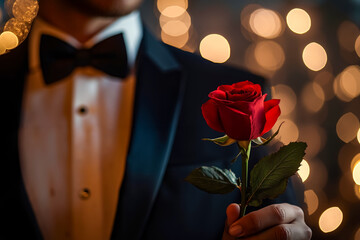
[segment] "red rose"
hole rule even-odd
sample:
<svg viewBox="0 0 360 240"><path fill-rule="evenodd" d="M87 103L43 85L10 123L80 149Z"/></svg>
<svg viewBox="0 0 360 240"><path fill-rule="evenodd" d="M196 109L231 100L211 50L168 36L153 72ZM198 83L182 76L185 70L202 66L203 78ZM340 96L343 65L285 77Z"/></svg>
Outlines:
<svg viewBox="0 0 360 240"><path fill-rule="evenodd" d="M220 132L223 132L233 139L238 140L250 140L255 139L272 129L280 114L279 99L274 99L267 101L265 101L266 94L262 95L260 84L253 84L250 80L229 85L221 85L214 91L209 94L209 100L202 105L202 113L208 125L213 129Z"/></svg>

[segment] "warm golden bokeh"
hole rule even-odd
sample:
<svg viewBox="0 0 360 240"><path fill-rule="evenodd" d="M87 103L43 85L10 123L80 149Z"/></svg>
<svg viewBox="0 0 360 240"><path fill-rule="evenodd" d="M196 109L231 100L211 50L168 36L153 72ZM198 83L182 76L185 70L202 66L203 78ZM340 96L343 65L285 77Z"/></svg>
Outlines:
<svg viewBox="0 0 360 240"><path fill-rule="evenodd" d="M356 40L355 43L355 50L358 56L360 57L360 35L359 35Z"/></svg>
<svg viewBox="0 0 360 240"><path fill-rule="evenodd" d="M325 233L327 233L331 232L335 230L339 227L343 220L343 214L339 207L333 207L329 208L322 213L319 220L319 226L321 230Z"/></svg>
<svg viewBox="0 0 360 240"><path fill-rule="evenodd" d="M303 183L304 182L306 181L310 174L310 167L308 163L304 158L301 163L301 166L299 168L298 173Z"/></svg>
<svg viewBox="0 0 360 240"><path fill-rule="evenodd" d="M161 33L161 40L166 43L170 45L175 47L180 48L184 47L185 45L188 41L189 37L189 33L187 31L185 34L178 36L175 37L167 34L163 31Z"/></svg>
<svg viewBox="0 0 360 240"><path fill-rule="evenodd" d="M162 28L162 31L168 35L176 37L179 36L184 35L189 29L184 22L177 20L173 20L164 24Z"/></svg>
<svg viewBox="0 0 360 240"><path fill-rule="evenodd" d="M280 124L283 122L285 123L283 124L282 125L279 134L275 137L284 144L288 144L291 142L297 141L299 136L299 130L297 126L292 120L283 118L279 118L279 119L275 125L274 125L273 129L278 129Z"/></svg>
<svg viewBox="0 0 360 240"><path fill-rule="evenodd" d="M191 18L189 14L186 10L187 6L187 1L158 1L158 8L162 10L159 19L161 30L161 37L162 41L168 44L178 48L183 48L187 43L190 37L189 31L191 26Z"/></svg>
<svg viewBox="0 0 360 240"><path fill-rule="evenodd" d="M318 197L314 191L315 190L309 189L304 192L304 199L307 205L308 214L311 215L317 210L319 205L319 201Z"/></svg>
<svg viewBox="0 0 360 240"><path fill-rule="evenodd" d="M315 82L309 82L304 88L301 95L301 99L303 104L308 111L313 112L317 112L323 107L325 100L325 95L323 90L321 86Z"/></svg>
<svg viewBox="0 0 360 240"><path fill-rule="evenodd" d="M13 16L17 19L24 22L31 23L36 16L39 8L39 5L37 0L16 0L13 5L12 10Z"/></svg>
<svg viewBox="0 0 360 240"><path fill-rule="evenodd" d="M327 62L327 55L325 50L320 44L313 42L311 43L310 43L304 48L302 56L304 63L310 70L314 71L318 71L325 67L325 66Z"/></svg>
<svg viewBox="0 0 360 240"><path fill-rule="evenodd" d="M265 69L270 71L274 71L280 69L283 65L285 61L285 55L283 50L281 46L277 43L273 41L261 41L256 44L254 51L255 58L258 64Z"/></svg>
<svg viewBox="0 0 360 240"><path fill-rule="evenodd" d="M172 16L161 14L159 18L160 27L163 28L166 23L173 21L177 21L181 22L185 25L187 29L189 29L191 25L191 18L189 14L185 9L182 13L182 14L176 16ZM176 29L171 30L174 31L176 31Z"/></svg>
<svg viewBox="0 0 360 240"><path fill-rule="evenodd" d="M21 21L15 18L10 18L6 23L4 27L4 31L9 31L13 33L18 37L19 43L20 43L25 40L30 30L30 24L23 21Z"/></svg>
<svg viewBox="0 0 360 240"><path fill-rule="evenodd" d="M347 143L351 141L355 138L356 138L357 132L359 128L359 120L353 113L349 112L341 116L336 125L336 131L338 136L343 142Z"/></svg>
<svg viewBox="0 0 360 240"><path fill-rule="evenodd" d="M298 34L303 34L310 30L311 24L311 19L309 15L305 10L298 8L294 8L287 14L286 19L288 27L294 32Z"/></svg>
<svg viewBox="0 0 360 240"><path fill-rule="evenodd" d="M0 34L0 54L4 53L6 50L10 50L16 47L19 43L19 41L16 35L13 33L9 31L5 31Z"/></svg>
<svg viewBox="0 0 360 240"><path fill-rule="evenodd" d="M336 94L340 99L343 98L347 100L348 99L352 100L353 99L360 95L360 67L357 65L351 65L344 69L339 75L339 79L336 79L338 89L336 89Z"/></svg>
<svg viewBox="0 0 360 240"><path fill-rule="evenodd" d="M202 57L216 63L223 63L227 61L229 59L230 55L230 46L227 40L222 36L218 34L210 34L205 37L201 40L199 49Z"/></svg>
<svg viewBox="0 0 360 240"><path fill-rule="evenodd" d="M357 133L357 139L360 145L360 127Z"/></svg>
<svg viewBox="0 0 360 240"><path fill-rule="evenodd" d="M182 8L186 10L188 7L188 1L186 0L157 0L157 7L160 12L162 12L167 8L171 6L177 6Z"/></svg>
<svg viewBox="0 0 360 240"><path fill-rule="evenodd" d="M252 31L259 36L264 37L262 38L272 39L277 37L281 34L282 30L282 23L279 14L274 11L269 9L260 8L252 12L249 19L249 24Z"/></svg>
<svg viewBox="0 0 360 240"><path fill-rule="evenodd" d="M337 35L340 46L347 51L352 52L354 51L354 46L357 38L360 32L358 27L357 27L355 23L349 21L345 21L340 24L340 25L337 32Z"/></svg>
<svg viewBox="0 0 360 240"><path fill-rule="evenodd" d="M180 16L185 13L186 9L180 6L176 6L177 5L173 6L169 6L164 9L161 13L163 15L170 18L175 18Z"/></svg>
<svg viewBox="0 0 360 240"><path fill-rule="evenodd" d="M283 84L279 84L272 87L272 95L274 99L281 99L280 103L281 115L284 116L289 114L292 113L295 108L297 102L297 98L295 92L288 86Z"/></svg>
<svg viewBox="0 0 360 240"><path fill-rule="evenodd" d="M357 161L352 169L352 175L354 182L358 185L360 185L360 160L358 161Z"/></svg>

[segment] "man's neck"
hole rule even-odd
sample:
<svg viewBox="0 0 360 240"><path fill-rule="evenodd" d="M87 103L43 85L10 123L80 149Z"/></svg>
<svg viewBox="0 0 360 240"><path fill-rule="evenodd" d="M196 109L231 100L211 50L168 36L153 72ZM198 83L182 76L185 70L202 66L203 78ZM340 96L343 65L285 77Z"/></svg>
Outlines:
<svg viewBox="0 0 360 240"><path fill-rule="evenodd" d="M73 8L67 6L66 3L62 4L52 4L51 1L43 1L41 6L39 10L39 16L49 23L72 36L82 43L86 42L88 40L116 20L116 17L93 17L80 12Z"/></svg>

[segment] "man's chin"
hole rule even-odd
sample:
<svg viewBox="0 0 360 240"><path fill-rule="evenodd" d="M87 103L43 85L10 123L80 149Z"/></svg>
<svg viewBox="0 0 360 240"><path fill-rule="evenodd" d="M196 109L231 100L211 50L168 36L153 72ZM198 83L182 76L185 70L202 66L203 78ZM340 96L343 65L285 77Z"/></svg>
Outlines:
<svg viewBox="0 0 360 240"><path fill-rule="evenodd" d="M130 13L138 8L141 4L142 0L67 0L69 5L70 4L74 6L81 12L89 16L94 17L119 17L124 16Z"/></svg>

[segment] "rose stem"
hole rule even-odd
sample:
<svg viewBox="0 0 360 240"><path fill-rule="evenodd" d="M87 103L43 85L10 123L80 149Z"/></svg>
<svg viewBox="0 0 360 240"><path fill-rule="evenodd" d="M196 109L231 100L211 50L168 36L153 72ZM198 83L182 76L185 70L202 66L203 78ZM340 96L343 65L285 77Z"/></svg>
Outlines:
<svg viewBox="0 0 360 240"><path fill-rule="evenodd" d="M251 140L248 144L248 145L247 149L246 149L239 145L241 153L242 164L242 168L241 183L242 181L241 188L241 197L240 214L240 218L244 216L246 211L247 203L246 205L247 200L246 195L247 197L248 176L248 163L250 155L251 145Z"/></svg>

